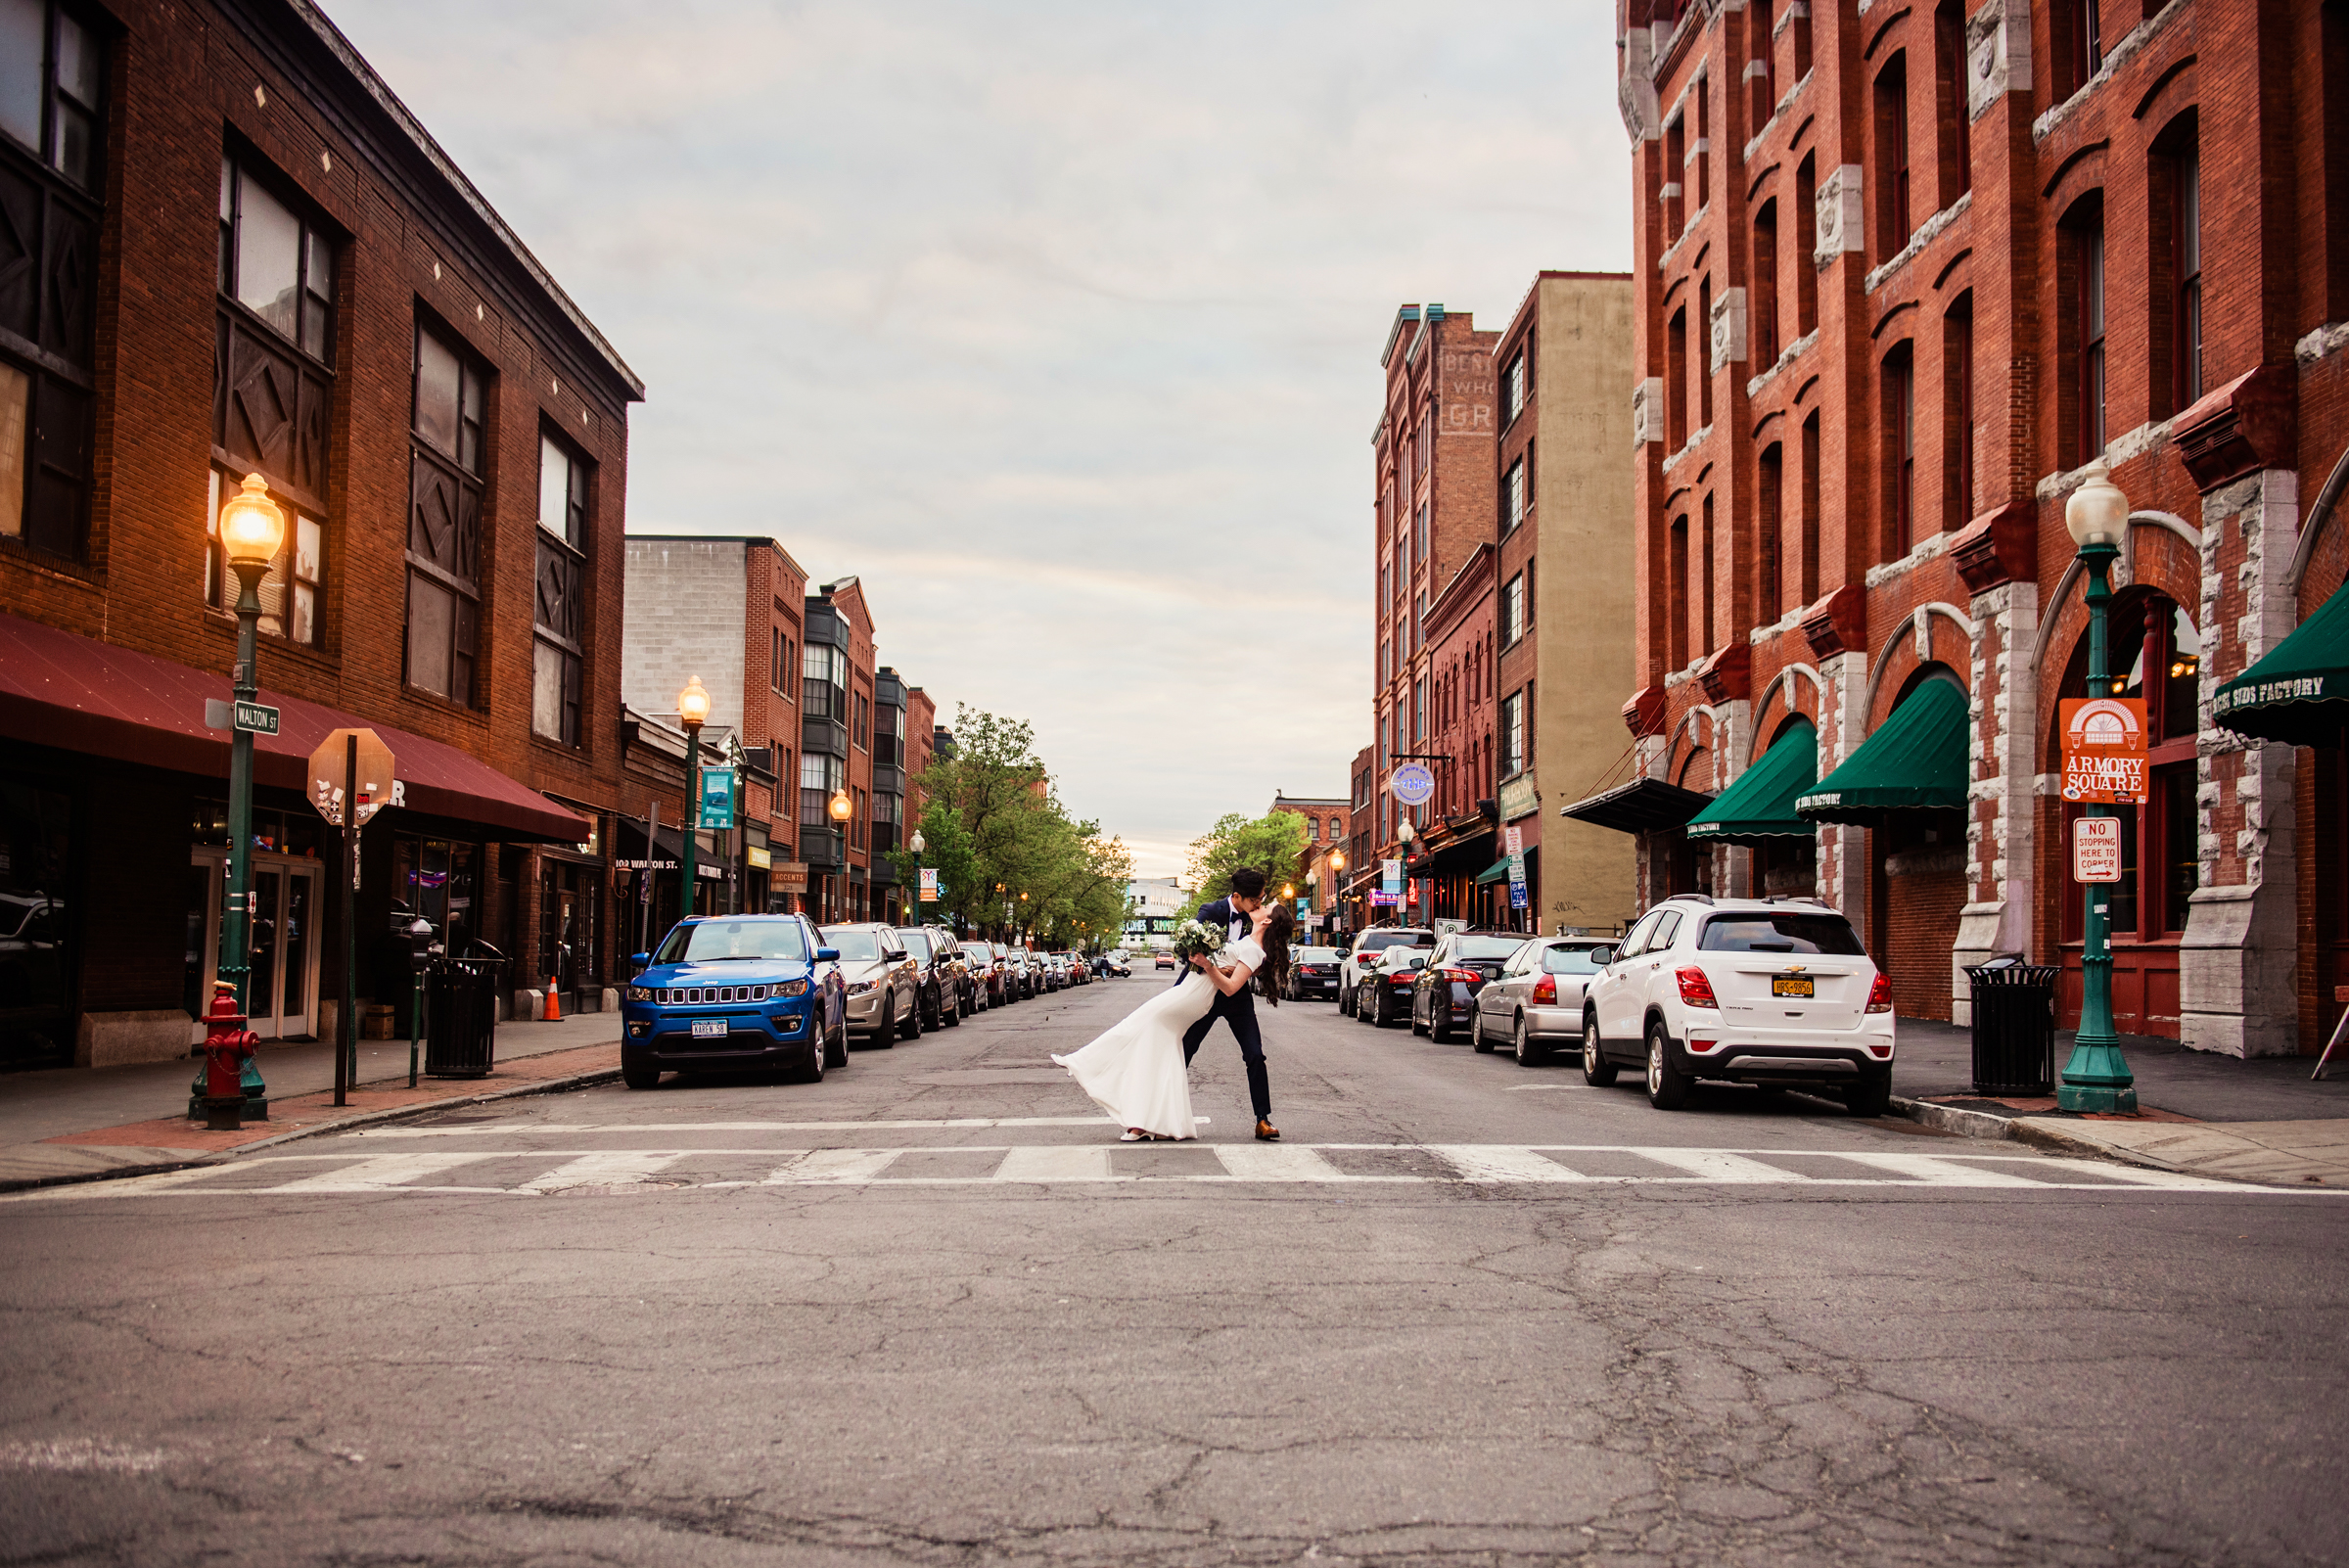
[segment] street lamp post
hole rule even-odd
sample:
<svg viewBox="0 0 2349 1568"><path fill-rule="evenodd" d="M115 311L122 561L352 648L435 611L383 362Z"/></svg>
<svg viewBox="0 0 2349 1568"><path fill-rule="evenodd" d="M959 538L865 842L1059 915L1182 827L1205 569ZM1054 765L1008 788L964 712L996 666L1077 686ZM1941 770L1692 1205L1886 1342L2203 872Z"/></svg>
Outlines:
<svg viewBox="0 0 2349 1568"><path fill-rule="evenodd" d="M915 876L913 881L915 924L922 924L922 904L921 857L926 850L926 842L918 826L910 837L908 846L914 857Z"/></svg>
<svg viewBox="0 0 2349 1568"><path fill-rule="evenodd" d="M687 685L678 695L678 710L686 734L686 807L681 860L680 921L694 914L697 869L698 833L701 821L700 732L710 714L713 699L697 675L690 676Z"/></svg>
<svg viewBox="0 0 2349 1568"><path fill-rule="evenodd" d="M1407 884L1414 879L1409 876L1408 865L1411 844L1416 835L1416 829L1407 813L1399 822L1398 835L1401 851L1401 857L1405 863L1405 896L1406 902L1408 894ZM1396 918L1399 925L1403 923L1403 905L1399 904L1396 909Z"/></svg>
<svg viewBox="0 0 2349 1568"><path fill-rule="evenodd" d="M2106 884L2084 883L2083 1004L2074 1048L2064 1067L2057 1095L2058 1107L2071 1112L2128 1112L2138 1107L2133 1076L2119 1047L2111 1007L2112 959L2109 940ZM2109 696L2112 688L2107 642L2109 571L2130 513L2127 497L2111 481L2107 464L2100 456L2089 465L2085 482L2066 502L2065 521L2089 578L2085 598L2090 617L2087 690L2091 697ZM2089 816L2112 816L2109 805L2093 803L2084 807Z"/></svg>
<svg viewBox="0 0 2349 1568"><path fill-rule="evenodd" d="M847 878L846 846L846 826L854 808L847 788L839 787L828 803L828 814L836 826L838 860L841 870L835 886L835 919L844 918L848 912L840 896Z"/></svg>
<svg viewBox="0 0 2349 1568"><path fill-rule="evenodd" d="M268 497L266 482L254 472L220 508L219 530L227 566L237 578L237 646L232 681L234 703L248 706L257 700L256 628L261 606L256 591L283 544L285 514ZM239 1013L247 1012L252 906L251 868L253 762L253 733L233 719L228 812L228 908L221 929L218 976L233 985ZM258 1081L250 1062L244 1071Z"/></svg>

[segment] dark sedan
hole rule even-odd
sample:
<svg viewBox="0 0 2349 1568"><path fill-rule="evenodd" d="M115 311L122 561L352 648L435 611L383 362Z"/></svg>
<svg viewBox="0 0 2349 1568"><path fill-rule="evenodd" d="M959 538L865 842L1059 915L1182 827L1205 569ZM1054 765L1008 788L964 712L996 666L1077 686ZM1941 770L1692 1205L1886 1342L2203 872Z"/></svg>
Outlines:
<svg viewBox="0 0 2349 1568"><path fill-rule="evenodd" d="M1441 938L1411 992L1411 1024L1414 1033L1425 1034L1438 1042L1448 1041L1454 1027L1465 1028L1472 1026L1477 993L1530 939L1519 932L1459 931Z"/></svg>
<svg viewBox="0 0 2349 1568"><path fill-rule="evenodd" d="M1340 989L1339 970L1344 954L1336 947L1305 946L1292 949L1290 974L1287 988L1290 1000L1316 999L1337 1000Z"/></svg>
<svg viewBox="0 0 2349 1568"><path fill-rule="evenodd" d="M917 975L916 1003L922 1026L927 1031L960 1024L962 1014L960 966L929 928L922 927L896 927L897 939L915 962Z"/></svg>

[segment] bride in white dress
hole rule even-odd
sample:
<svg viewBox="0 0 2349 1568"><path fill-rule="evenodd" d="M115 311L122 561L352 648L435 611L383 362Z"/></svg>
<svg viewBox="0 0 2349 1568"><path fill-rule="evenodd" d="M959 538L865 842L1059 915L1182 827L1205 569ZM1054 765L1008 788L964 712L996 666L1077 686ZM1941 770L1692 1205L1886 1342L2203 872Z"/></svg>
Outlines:
<svg viewBox="0 0 2349 1568"><path fill-rule="evenodd" d="M1219 994L1233 994L1245 988L1267 954L1259 940L1280 907L1268 904L1251 913L1250 935L1230 942L1211 959L1199 958L1177 984L1150 999L1086 1045L1070 1054L1052 1056L1127 1134L1127 1140L1195 1138L1196 1129L1182 1045L1183 1033L1210 1010Z"/></svg>

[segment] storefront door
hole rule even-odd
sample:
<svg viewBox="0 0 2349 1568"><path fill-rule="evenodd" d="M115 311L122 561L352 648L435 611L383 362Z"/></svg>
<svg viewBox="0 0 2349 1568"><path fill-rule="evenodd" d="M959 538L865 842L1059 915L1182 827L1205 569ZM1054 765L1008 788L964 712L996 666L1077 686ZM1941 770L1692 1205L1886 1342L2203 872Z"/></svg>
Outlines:
<svg viewBox="0 0 2349 1568"><path fill-rule="evenodd" d="M320 960L321 868L315 860L255 853L251 864L255 912L252 922L247 1009L250 1028L263 1038L303 1038L316 1037L316 996ZM217 975L226 871L226 856L200 850L190 859L186 1002L197 1017L208 1008L212 983ZM200 1022L192 1024L191 1043L202 1041L205 1030Z"/></svg>

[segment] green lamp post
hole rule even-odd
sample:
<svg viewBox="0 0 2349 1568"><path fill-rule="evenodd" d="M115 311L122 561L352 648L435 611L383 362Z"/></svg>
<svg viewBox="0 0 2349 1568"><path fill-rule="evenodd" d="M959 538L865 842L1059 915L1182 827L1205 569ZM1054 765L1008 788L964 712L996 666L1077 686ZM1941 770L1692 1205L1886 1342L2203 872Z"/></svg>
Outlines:
<svg viewBox="0 0 2349 1568"><path fill-rule="evenodd" d="M697 875L697 841L701 818L700 733L710 714L713 699L696 674L678 694L678 712L686 733L686 820L682 836L680 920L693 917Z"/></svg>
<svg viewBox="0 0 2349 1568"><path fill-rule="evenodd" d="M2112 959L2109 937L2107 884L2084 883L2083 1005L2074 1047L2062 1071L2056 1101L2061 1109L2074 1112L2129 1112L2138 1108L2133 1076L2120 1049L2111 1005ZM2110 569L2129 516L2128 498L2110 480L2107 462L2099 456L2088 466L2086 480L2067 501L2064 518L2089 579L2085 597L2090 617L2087 690L2094 698L2111 695L2107 635ZM2112 816L2112 807L2096 802L2084 807L2091 817Z"/></svg>

